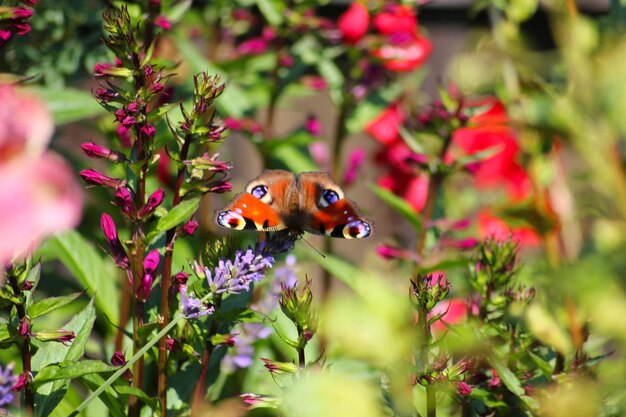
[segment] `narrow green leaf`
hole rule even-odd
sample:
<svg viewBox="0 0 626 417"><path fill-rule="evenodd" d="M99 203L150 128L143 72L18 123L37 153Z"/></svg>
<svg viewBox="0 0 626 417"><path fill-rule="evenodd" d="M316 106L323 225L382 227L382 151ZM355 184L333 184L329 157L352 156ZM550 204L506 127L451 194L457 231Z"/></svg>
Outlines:
<svg viewBox="0 0 626 417"><path fill-rule="evenodd" d="M7 340L10 338L11 338L11 336L8 325L7 323L3 323L1 324L0 325L0 342Z"/></svg>
<svg viewBox="0 0 626 417"><path fill-rule="evenodd" d="M410 222L416 232L422 231L422 222L415 210L410 204L403 199L392 192L377 185L373 184L367 184L370 189L377 197L388 205Z"/></svg>
<svg viewBox="0 0 626 417"><path fill-rule="evenodd" d="M84 375L95 373L115 372L119 367L110 365L98 360L84 360L82 361L66 361L56 364L49 365L41 369L36 375L33 380L33 384L35 389L45 383L60 380L72 379L80 377Z"/></svg>
<svg viewBox="0 0 626 417"><path fill-rule="evenodd" d="M546 361L542 358L535 354L529 350L526 350L526 352L535 363L541 371L545 377L550 378L552 377L553 371L554 368Z"/></svg>
<svg viewBox="0 0 626 417"><path fill-rule="evenodd" d="M137 388L132 387L127 385L116 385L114 387L117 392L122 395L127 396L131 396L131 395L140 399L154 409L158 406L157 400L153 397L151 397L143 391Z"/></svg>
<svg viewBox="0 0 626 417"><path fill-rule="evenodd" d="M283 16L282 11L279 11L276 3L271 0L256 0L256 3L259 9L264 16L267 21L273 26L277 26L281 24L283 20Z"/></svg>
<svg viewBox="0 0 626 417"><path fill-rule="evenodd" d="M196 74L203 71L212 74L220 75L227 83L227 87L216 102L216 106L223 114L234 117L242 117L251 107L251 102L246 92L233 81L228 78L226 73L207 60L191 41L181 36L175 36L174 40L178 51L181 55L186 63L190 66L193 73Z"/></svg>
<svg viewBox="0 0 626 417"><path fill-rule="evenodd" d="M105 109L101 107L89 91L69 88L65 88L61 90L41 87L33 87L32 89L36 95L42 98L51 112L54 120L55 124L60 125L85 119L100 115L105 113Z"/></svg>
<svg viewBox="0 0 626 417"><path fill-rule="evenodd" d="M75 300L79 297L85 293L83 292L77 292L69 295L57 297L52 297L46 298L31 305L28 309L28 314L32 319L51 312L60 308L70 303Z"/></svg>
<svg viewBox="0 0 626 417"><path fill-rule="evenodd" d="M93 296L98 291L95 303L98 310L107 315L112 322L117 322L119 313L117 304L110 301L119 299L116 283L118 274L116 267L110 259L101 257L93 245L80 234L72 230L54 237L46 241L38 253L45 259L58 259L65 265L83 287L87 289L88 295Z"/></svg>

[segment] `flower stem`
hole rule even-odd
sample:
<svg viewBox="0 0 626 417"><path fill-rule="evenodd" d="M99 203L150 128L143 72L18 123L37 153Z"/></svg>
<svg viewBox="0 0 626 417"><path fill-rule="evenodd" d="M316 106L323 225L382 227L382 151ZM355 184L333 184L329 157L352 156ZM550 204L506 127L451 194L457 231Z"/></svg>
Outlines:
<svg viewBox="0 0 626 417"><path fill-rule="evenodd" d="M22 372L28 376L31 375L32 370L31 363L30 334L28 333L22 336L22 343L20 348L22 361ZM16 304L16 309L20 324L24 321L29 320L26 313L23 302L23 298L21 294L21 290L16 276L9 274L9 284L10 284L14 294L18 296L20 300L20 304ZM29 417L34 415L34 392L31 387L30 380L27 376L27 378L24 389L24 401L25 415Z"/></svg>
<svg viewBox="0 0 626 417"><path fill-rule="evenodd" d="M170 307L169 303L170 285L172 272L173 252L177 236L175 227L166 231L166 245L164 257L164 265L162 279L162 287L160 308L163 319L160 325L161 329L166 327L170 319ZM158 364L157 393L161 406L161 415L166 417L167 407L167 355L166 340L167 336L166 334L159 340L158 355ZM172 208L178 205L182 199L181 194L181 189L185 179L186 168L183 164L178 170L173 201ZM191 137L186 137L180 152L180 160L187 160L189 148L191 143Z"/></svg>
<svg viewBox="0 0 626 417"><path fill-rule="evenodd" d="M423 372L427 372L429 367L429 351L432 339L430 325L428 322L428 314L429 312L425 305L420 304L419 308L420 308L418 316L418 326L422 331L423 339L419 351L419 355L420 365ZM426 417L436 417L436 405L435 388L429 381L428 385L425 385L426 395Z"/></svg>
<svg viewBox="0 0 626 417"><path fill-rule="evenodd" d="M211 326L205 342L205 349L203 353L201 365L201 373L198 381L195 387L192 403L191 412L191 417L196 417L200 416L200 408L202 405L206 391L205 387L206 377L208 370L211 355L215 347L211 341L212 336L216 334L219 324L214 315ZM221 304L221 294L216 297L214 303L215 311L218 312Z"/></svg>

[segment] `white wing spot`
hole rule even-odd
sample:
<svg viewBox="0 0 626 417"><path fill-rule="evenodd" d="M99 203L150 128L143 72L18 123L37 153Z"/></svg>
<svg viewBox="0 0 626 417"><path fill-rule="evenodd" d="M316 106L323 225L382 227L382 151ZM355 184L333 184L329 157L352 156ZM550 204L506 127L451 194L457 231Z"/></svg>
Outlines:
<svg viewBox="0 0 626 417"><path fill-rule="evenodd" d="M348 214L348 211L346 210L344 210L343 214Z"/></svg>
<svg viewBox="0 0 626 417"><path fill-rule="evenodd" d="M234 211L239 214L242 214L242 210L239 208L235 208Z"/></svg>
<svg viewBox="0 0 626 417"><path fill-rule="evenodd" d="M351 216L347 218L347 221L350 222L354 220L354 217Z"/></svg>
<svg viewBox="0 0 626 417"><path fill-rule="evenodd" d="M242 205L243 208L246 208L247 206L246 202L245 204L244 202Z"/></svg>

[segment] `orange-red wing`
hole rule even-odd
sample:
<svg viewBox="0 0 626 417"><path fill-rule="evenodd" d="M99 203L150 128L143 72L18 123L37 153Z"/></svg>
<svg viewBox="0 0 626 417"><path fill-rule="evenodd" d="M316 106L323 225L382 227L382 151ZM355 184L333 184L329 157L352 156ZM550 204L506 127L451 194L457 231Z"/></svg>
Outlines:
<svg viewBox="0 0 626 417"><path fill-rule="evenodd" d="M214 222L221 226L232 229L241 230L273 231L282 230L286 228L273 208L252 195L248 193L240 193L234 197L232 201L222 210L215 211Z"/></svg>
<svg viewBox="0 0 626 417"><path fill-rule="evenodd" d="M373 227L373 223L362 216L356 206L352 201L346 199L342 199L327 207L316 210L312 213L310 223L306 226L306 231L312 233L335 237L351 239L352 238L363 238L367 237L372 233Z"/></svg>

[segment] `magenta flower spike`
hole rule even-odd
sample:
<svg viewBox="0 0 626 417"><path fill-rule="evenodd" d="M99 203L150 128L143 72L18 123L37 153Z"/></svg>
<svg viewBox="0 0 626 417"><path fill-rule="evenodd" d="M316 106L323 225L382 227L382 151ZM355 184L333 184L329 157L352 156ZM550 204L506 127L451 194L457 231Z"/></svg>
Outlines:
<svg viewBox="0 0 626 417"><path fill-rule="evenodd" d="M143 277L137 296L141 300L145 301L149 296L154 282L156 269L158 268L160 257L158 250L154 249L147 254L144 260L143 266L144 268L144 273Z"/></svg>

